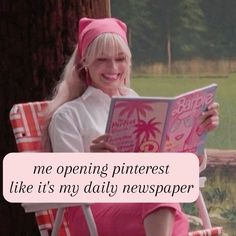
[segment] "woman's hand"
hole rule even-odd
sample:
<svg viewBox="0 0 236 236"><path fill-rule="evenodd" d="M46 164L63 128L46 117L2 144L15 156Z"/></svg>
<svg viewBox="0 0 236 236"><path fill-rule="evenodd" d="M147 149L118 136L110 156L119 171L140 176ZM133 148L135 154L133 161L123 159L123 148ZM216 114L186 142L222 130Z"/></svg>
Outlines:
<svg viewBox="0 0 236 236"><path fill-rule="evenodd" d="M110 136L109 134L104 134L93 140L91 145L90 146L90 151L93 152L116 152L117 150L117 148L113 145L109 144L109 142L107 142L107 141Z"/></svg>
<svg viewBox="0 0 236 236"><path fill-rule="evenodd" d="M207 131L207 132L211 131L215 129L219 126L219 104L215 102L208 106L207 111L203 112L201 116L201 117L203 121L201 124L201 130Z"/></svg>

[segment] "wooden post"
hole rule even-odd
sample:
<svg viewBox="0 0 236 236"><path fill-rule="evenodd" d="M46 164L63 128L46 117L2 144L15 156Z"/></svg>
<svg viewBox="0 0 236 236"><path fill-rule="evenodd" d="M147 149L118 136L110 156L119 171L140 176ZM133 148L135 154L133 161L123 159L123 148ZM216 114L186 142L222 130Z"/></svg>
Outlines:
<svg viewBox="0 0 236 236"><path fill-rule="evenodd" d="M110 17L111 13L110 8L110 0L51 0L30 1L20 0L10 1L0 0L0 33L1 37L0 50L1 54L0 67L0 122L1 126L0 145L0 155L2 158L8 153L16 151L15 147L15 143L9 121L9 112L12 106L17 103L41 100L47 97L55 84L59 79L64 66L72 52L77 39L77 27L78 19L84 16L96 18L106 17ZM6 202L1 195L0 213L0 235L39 235L33 216L25 213L20 204L11 204Z"/></svg>
<svg viewBox="0 0 236 236"><path fill-rule="evenodd" d="M111 17L111 13L110 0L81 0L79 1L80 9L80 17L86 16L84 17L100 18Z"/></svg>

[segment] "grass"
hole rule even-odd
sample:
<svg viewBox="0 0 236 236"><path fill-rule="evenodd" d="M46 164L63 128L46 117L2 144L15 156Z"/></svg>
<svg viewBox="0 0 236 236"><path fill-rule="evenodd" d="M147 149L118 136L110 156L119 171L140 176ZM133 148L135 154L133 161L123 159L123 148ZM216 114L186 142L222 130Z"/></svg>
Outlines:
<svg viewBox="0 0 236 236"><path fill-rule="evenodd" d="M213 167L205 169L205 175L203 175L207 177L207 183L203 191L203 195L213 224L223 226L224 232L231 236L236 236L235 228L236 220L236 201L235 196L236 192L235 179L236 177L235 166L219 166L217 167Z"/></svg>
<svg viewBox="0 0 236 236"><path fill-rule="evenodd" d="M219 76L212 77L182 76L139 76L134 76L132 80L131 87L142 96L174 96L187 91L211 84L212 83L217 83L218 85L216 100L220 103L220 124L218 129L208 135L206 146L208 148L231 149L236 149L236 100L235 96L236 86L236 73L225 77Z"/></svg>

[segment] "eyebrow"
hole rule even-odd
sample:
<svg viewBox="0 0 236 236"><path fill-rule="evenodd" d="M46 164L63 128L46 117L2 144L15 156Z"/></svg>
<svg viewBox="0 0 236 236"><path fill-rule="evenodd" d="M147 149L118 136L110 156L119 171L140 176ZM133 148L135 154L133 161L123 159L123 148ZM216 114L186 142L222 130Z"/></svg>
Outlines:
<svg viewBox="0 0 236 236"><path fill-rule="evenodd" d="M119 52L118 55L125 55L125 53L123 52Z"/></svg>
<svg viewBox="0 0 236 236"><path fill-rule="evenodd" d="M98 57L109 57L112 55L108 54L102 54ZM120 52L116 55L114 56L125 56L125 53L124 52Z"/></svg>

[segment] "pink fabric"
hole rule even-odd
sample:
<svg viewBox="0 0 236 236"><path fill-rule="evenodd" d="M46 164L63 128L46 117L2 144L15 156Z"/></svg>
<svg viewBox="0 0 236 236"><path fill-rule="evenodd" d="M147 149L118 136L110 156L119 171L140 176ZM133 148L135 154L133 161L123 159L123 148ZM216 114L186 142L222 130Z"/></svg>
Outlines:
<svg viewBox="0 0 236 236"><path fill-rule="evenodd" d="M106 203L104 204L92 204L91 207L97 226L98 230L98 234L102 236L145 236L143 221L147 215L153 212L162 207L168 207L174 209L175 213L175 222L172 236L188 236L188 221L186 217L182 212L179 204L167 203ZM78 207L70 208L68 213L69 227L71 231L72 236L89 236L88 228L83 216L82 210Z"/></svg>
<svg viewBox="0 0 236 236"><path fill-rule="evenodd" d="M80 19L79 26L79 33L78 37L79 41L79 49L80 57L83 57L86 50L89 45L95 38L103 33L115 33L121 36L127 44L127 36L126 38L127 27L125 23L115 18L109 18L97 19L87 18L85 17Z"/></svg>

